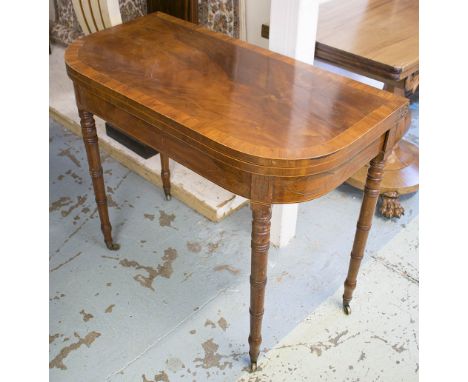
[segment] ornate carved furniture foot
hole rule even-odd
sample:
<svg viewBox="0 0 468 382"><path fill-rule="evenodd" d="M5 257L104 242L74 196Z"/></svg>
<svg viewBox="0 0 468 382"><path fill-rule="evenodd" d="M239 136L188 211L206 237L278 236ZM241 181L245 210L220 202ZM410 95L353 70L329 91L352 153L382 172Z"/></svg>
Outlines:
<svg viewBox="0 0 468 382"><path fill-rule="evenodd" d="M111 232L112 228L109 219L107 201L105 190L99 150L98 139L93 114L83 110L79 110L79 114L81 123L83 140L85 145L89 167L89 171L92 179L96 202L101 223L101 228L107 248L111 250L117 250L120 248L119 244L113 243Z"/></svg>
<svg viewBox="0 0 468 382"><path fill-rule="evenodd" d="M370 162L366 183L364 191L364 195L359 217L354 241L351 256L347 278L344 284L343 305L344 312L349 315L351 313L350 302L352 298L353 292L356 287L358 273L364 253L367 240L380 191L380 185L383 175L385 162L383 155L379 155Z"/></svg>
<svg viewBox="0 0 468 382"><path fill-rule="evenodd" d="M166 200L169 201L171 200L171 192L170 177L169 162L169 158L166 154L160 153L161 165L161 176Z"/></svg>
<svg viewBox="0 0 468 382"><path fill-rule="evenodd" d="M404 209L401 205L399 200L399 196L398 192L385 192L380 195L381 199L381 205L379 210L382 215L387 218L395 218L393 217L400 218L404 213Z"/></svg>
<svg viewBox="0 0 468 382"><path fill-rule="evenodd" d="M251 207L253 216L252 223L251 254L251 270L250 283L251 287L250 308L250 333L248 340L250 347L251 372L254 372L257 368L257 362L260 346L262 340L261 333L261 327L264 310L264 304L265 288L267 280L267 263L270 238L271 205L256 204L252 202Z"/></svg>

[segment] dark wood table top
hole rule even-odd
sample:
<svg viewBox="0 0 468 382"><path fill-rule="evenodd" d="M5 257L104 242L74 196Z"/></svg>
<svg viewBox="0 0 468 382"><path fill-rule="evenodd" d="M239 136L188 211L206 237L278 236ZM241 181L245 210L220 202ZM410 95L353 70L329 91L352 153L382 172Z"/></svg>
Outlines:
<svg viewBox="0 0 468 382"><path fill-rule="evenodd" d="M205 29L160 13L155 13L125 24L78 39L67 50L65 55L67 70L77 89L87 90L114 105L124 108L137 118L151 125L145 128L154 130L164 125L165 133L184 141L188 147L193 147L240 170L265 175L290 176L309 175L339 167L389 130L401 117L401 110L408 106L405 99L277 54ZM340 178L329 184L330 190L345 180ZM134 134L144 134L142 128ZM100 111L90 110L98 116Z"/></svg>
<svg viewBox="0 0 468 382"><path fill-rule="evenodd" d="M333 0L320 5L317 33L316 56L362 73L369 73L384 79L400 80L419 70L419 0Z"/></svg>
<svg viewBox="0 0 468 382"><path fill-rule="evenodd" d="M352 144L360 136L371 133L379 122L400 108L404 101L389 94L262 49L207 31L203 28L178 21L163 14L152 14L147 17L79 39L67 49L66 58L69 75L86 84L92 83L109 92L110 97L122 99L141 113L169 118L181 133L216 150L228 150L233 157L255 163L262 162L281 166L283 161L307 159L331 154Z"/></svg>

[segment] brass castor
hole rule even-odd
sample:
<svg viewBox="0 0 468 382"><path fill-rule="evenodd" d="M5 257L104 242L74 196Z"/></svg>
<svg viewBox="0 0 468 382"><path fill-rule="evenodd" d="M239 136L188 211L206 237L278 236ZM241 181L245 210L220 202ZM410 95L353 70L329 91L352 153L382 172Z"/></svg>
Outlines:
<svg viewBox="0 0 468 382"><path fill-rule="evenodd" d="M251 372L255 372L257 369L257 362L251 362L250 372L251 370Z"/></svg>
<svg viewBox="0 0 468 382"><path fill-rule="evenodd" d="M351 313L351 309L349 304L344 304L343 307L344 312L346 315L350 315Z"/></svg>
<svg viewBox="0 0 468 382"><path fill-rule="evenodd" d="M116 251L120 249L120 245L116 243L107 243L106 241L106 245L109 250Z"/></svg>
<svg viewBox="0 0 468 382"><path fill-rule="evenodd" d="M165 197L166 201L171 201L172 197L171 198L171 194L167 193L166 195L165 193Z"/></svg>

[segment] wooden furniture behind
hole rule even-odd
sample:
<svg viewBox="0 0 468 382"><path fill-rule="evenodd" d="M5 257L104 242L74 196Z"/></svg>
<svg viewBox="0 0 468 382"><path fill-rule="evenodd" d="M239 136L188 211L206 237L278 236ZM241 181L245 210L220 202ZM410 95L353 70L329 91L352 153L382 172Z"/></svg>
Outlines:
<svg viewBox="0 0 468 382"><path fill-rule="evenodd" d="M419 84L419 4L417 0L335 0L326 2L320 5L315 53L315 57L359 74L384 82L384 89L402 96L409 96L417 91ZM419 149L408 141L402 140L395 148L387 161L384 178L381 185L382 197L381 214L388 218L399 217L405 213L399 201L399 195L416 192L419 187ZM364 190L367 171L367 166L359 170L347 182L357 188ZM263 24L261 31L262 37L269 38L269 25Z"/></svg>
<svg viewBox="0 0 468 382"><path fill-rule="evenodd" d="M198 0L147 0L147 14L159 11L179 18L193 23L198 24Z"/></svg>
<svg viewBox="0 0 468 382"><path fill-rule="evenodd" d="M408 101L403 98L330 73L160 13L154 13L137 20L76 40L66 51L65 59L69 76L73 80L86 150L105 242L109 250L119 249L112 237L107 208L105 189L93 114L110 121L115 126L161 153L165 195L170 198L170 184L167 157L171 158L231 192L250 199L252 212L250 326L249 344L252 371L256 369L261 341L261 324L263 315L272 204L299 203L320 197L341 184L365 164L370 163L343 299L344 312L350 313L350 303L376 204L385 160L408 125Z"/></svg>
<svg viewBox="0 0 468 382"><path fill-rule="evenodd" d="M384 82L386 90L402 96L414 93L419 85L419 0L333 0L320 5L315 56L318 58L362 75ZM394 149L387 162L381 188L383 193L380 211L385 217L399 217L405 212L398 199L399 195L415 192L419 187L419 152L417 147L403 139ZM367 168L363 168L350 178L347 183L364 190Z"/></svg>

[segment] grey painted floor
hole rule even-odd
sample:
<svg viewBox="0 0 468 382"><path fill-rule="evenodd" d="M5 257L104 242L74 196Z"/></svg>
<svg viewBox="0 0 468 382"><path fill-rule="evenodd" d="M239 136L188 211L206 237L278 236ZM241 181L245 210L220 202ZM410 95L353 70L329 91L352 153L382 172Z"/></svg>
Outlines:
<svg viewBox="0 0 468 382"><path fill-rule="evenodd" d="M375 218L350 317L341 314L340 299L362 193L344 185L319 200L301 204L299 212L297 236L287 248L270 250L262 351L258 373L248 374L248 329L249 323L250 209L243 208L220 223L210 222L176 200L166 202L161 191L104 154L103 161L114 237L122 248L116 252L107 251L103 243L84 151L81 139L51 120L50 134L50 381L280 381L303 380L318 381L417 381L418 374L418 194L401 198L407 214L398 221ZM413 122L407 138L418 143L418 102L412 104Z"/></svg>

